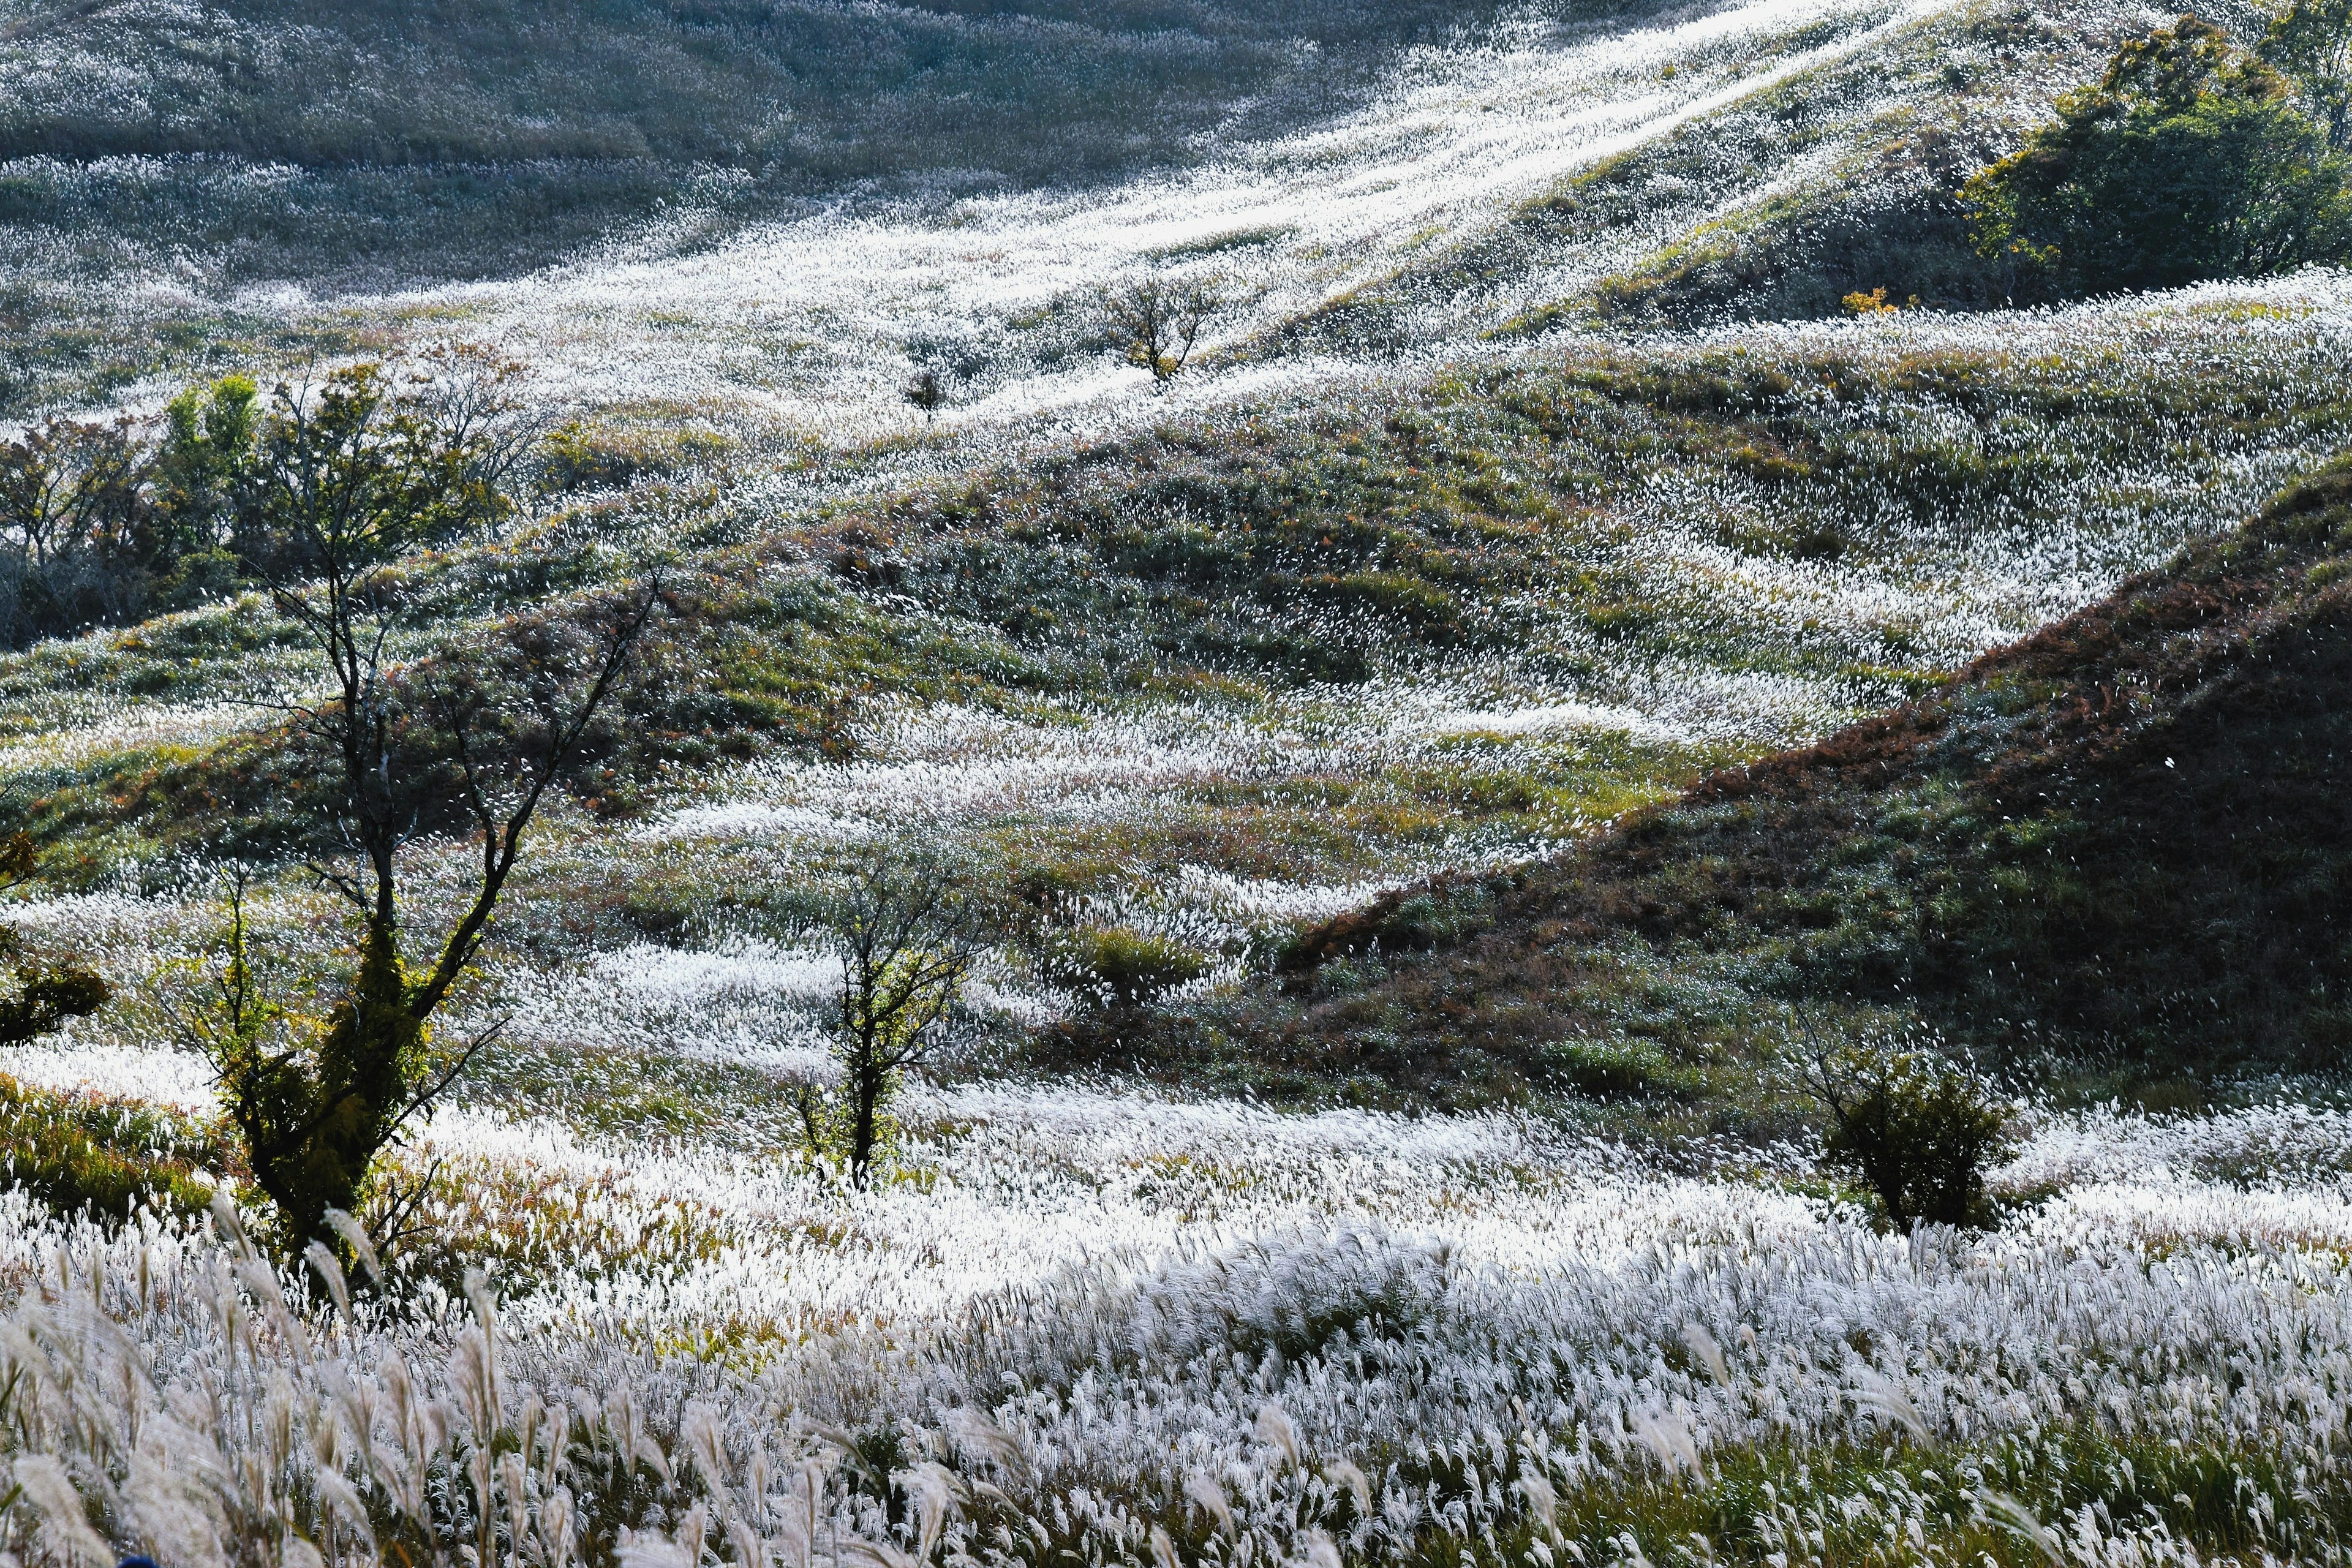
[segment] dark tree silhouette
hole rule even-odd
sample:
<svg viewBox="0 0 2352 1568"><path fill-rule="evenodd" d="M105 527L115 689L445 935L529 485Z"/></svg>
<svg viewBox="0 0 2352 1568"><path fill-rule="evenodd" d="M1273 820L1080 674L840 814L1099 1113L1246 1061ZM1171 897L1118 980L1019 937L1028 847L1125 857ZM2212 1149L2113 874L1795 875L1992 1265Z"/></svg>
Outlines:
<svg viewBox="0 0 2352 1568"><path fill-rule="evenodd" d="M927 366L918 370L903 388L903 396L908 403L924 413L928 422L935 422L937 411L949 402L949 394L943 378L935 368Z"/></svg>
<svg viewBox="0 0 2352 1568"><path fill-rule="evenodd" d="M1179 279L1153 273L1100 289L1097 299L1107 331L1124 352L1129 363L1149 370L1162 389L1182 371L1193 353L1199 335L1225 302L1221 281L1213 277Z"/></svg>
<svg viewBox="0 0 2352 1568"><path fill-rule="evenodd" d="M268 548L250 561L280 613L313 642L329 676L321 700L288 709L292 740L319 759L320 827L348 855L313 857L308 868L350 904L358 925L356 967L315 1028L289 1027L287 1011L264 997L248 955L241 883L234 897L216 1012L200 1029L258 1185L276 1206L288 1249L333 1238L330 1211L355 1212L376 1156L457 1077L488 1037L446 1049L434 1046L426 1026L477 955L539 806L573 762L659 600L658 584L643 585L570 620L513 617L475 646L423 667L396 666L385 652L402 617L402 593L389 563L404 547L465 520L502 516L506 499L447 426L385 395L382 378L365 368L336 374L314 395L279 388L258 440L259 536ZM404 957L404 852L451 817L476 840L479 860L469 901L418 968Z"/></svg>
<svg viewBox="0 0 2352 1568"><path fill-rule="evenodd" d="M22 1044L55 1032L68 1019L91 1015L110 998L110 989L101 977L87 968L70 963L46 963L28 957L22 937L13 929L0 925L0 958L8 963L14 986L0 992L0 1046ZM37 851L30 836L20 832L0 841L0 892L12 891L30 880L37 871Z"/></svg>

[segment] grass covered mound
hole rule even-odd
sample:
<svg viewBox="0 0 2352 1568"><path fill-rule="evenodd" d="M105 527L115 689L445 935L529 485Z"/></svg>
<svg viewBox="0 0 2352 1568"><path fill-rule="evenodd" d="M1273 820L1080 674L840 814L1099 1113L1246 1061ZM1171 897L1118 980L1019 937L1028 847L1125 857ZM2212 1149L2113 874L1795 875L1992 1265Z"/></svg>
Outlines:
<svg viewBox="0 0 2352 1568"><path fill-rule="evenodd" d="M121 1219L142 1205L160 1212L203 1213L220 1177L212 1173L235 1170L236 1157L214 1127L199 1126L133 1100L44 1089L0 1072L0 1181L23 1189L37 1203L59 1215L87 1213Z"/></svg>
<svg viewBox="0 0 2352 1568"><path fill-rule="evenodd" d="M1169 1059L1261 1054L1273 1073L1457 1102L1527 1091L1701 1103L1728 1100L1759 1052L1807 1028L1925 1026L2019 1069L2041 1066L2061 1085L2102 1090L2263 1070L2330 1072L2352 1040L2352 840L2340 794L2352 734L2352 461L2340 461L2284 492L2254 521L2128 582L2111 597L1972 664L1935 693L1804 749L1710 776L1673 805L1636 814L1589 846L1498 878L1424 883L1300 935L1284 957L1282 982L1237 1004L1123 1032ZM1060 1048L1103 1049L1080 1029Z"/></svg>
<svg viewBox="0 0 2352 1568"><path fill-rule="evenodd" d="M713 493L678 502L704 546L669 577L670 604L620 693L626 720L600 746L599 813L628 816L654 807L671 769L712 770L776 754L846 761L863 724L895 701L972 703L1013 712L1038 702L1218 703L1252 714L1288 694L1345 695L1507 662L1511 679L1619 702L1694 670L1801 684L1849 712L1917 689L1966 655L1937 615L1955 577L2006 580L2014 539L2120 574L2148 532L2168 540L2210 524L2210 484L2231 484L2249 439L2292 463L2346 438L2333 365L2293 323L2191 316L2161 330L2233 345L2228 357L2176 355L2153 373L2137 339L2091 334L2067 358L2027 358L2001 337L1963 344L1879 338L1634 359L1591 352L1556 364L1487 369L1307 413L1191 422L810 517L730 517ZM10 821L60 853L52 868L85 886L123 862L196 850L271 858L290 853L285 804L304 771L273 728L242 726L183 745L111 743L21 769ZM191 613L0 660L0 728L46 730L60 689L90 692L110 704L196 706L242 697L263 668L303 679L283 627L250 608ZM555 517L524 543L474 542L417 555L405 579L418 658L482 648L488 617L562 620L604 593L564 541L637 526L605 500ZM1531 742L1461 742L1479 775L1396 779L1413 800L1549 834L1622 808L1559 776ZM1622 747L1666 766L1635 784L1681 788L1727 746ZM1360 875L1323 851L1308 865L1221 851L1211 864L1248 877ZM2122 480L2161 463L2199 475L2198 489ZM2021 628L2042 613L2006 591L1987 611ZM1883 601L1830 588L1834 582L1891 584ZM1690 479L1664 495L1649 481L1661 464Z"/></svg>

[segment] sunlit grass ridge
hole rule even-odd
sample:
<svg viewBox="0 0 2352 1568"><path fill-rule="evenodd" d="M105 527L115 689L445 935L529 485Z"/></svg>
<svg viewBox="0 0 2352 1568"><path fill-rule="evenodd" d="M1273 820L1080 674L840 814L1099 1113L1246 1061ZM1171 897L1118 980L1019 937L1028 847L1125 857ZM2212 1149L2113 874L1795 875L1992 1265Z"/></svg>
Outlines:
<svg viewBox="0 0 2352 1568"><path fill-rule="evenodd" d="M547 807L445 1037L496 1037L383 1173L415 1193L381 1290L323 1261L267 1260L206 1064L171 1042L220 946L225 868L242 865L256 959L275 994L329 996L354 962L341 910L303 861L338 856L286 718L320 673L260 593L0 658L0 826L37 835L52 885L8 910L31 952L89 962L120 999L0 1065L0 1568L76 1568L142 1549L170 1568L1610 1568L2340 1563L2352 1506L2352 1117L2317 1084L2116 1078L2145 1107L2025 1102L1981 1232L1893 1233L1832 1173L1785 1057L1815 1028L1884 1045L1900 1005L1799 1007L1779 985L1804 943L1893 952L1872 861L1750 948L1648 937L1675 910L1629 897L1585 925L1523 921L1540 986L1451 980L1443 955L1617 827L1745 805L1675 799L1902 702L2254 515L2352 442L2352 281L2336 272L2014 311L1956 272L1913 308L1894 268L1952 262L1951 174L1998 153L2143 17L2115 5L1765 0L1671 9L839 8L583 0L514 33L517 12L0 5L0 404L150 411L200 374L305 374L466 339L521 358L537 447L513 517L397 562L398 659L430 668L535 617L563 630L657 568L665 595L573 791ZM812 1141L797 1093L831 1085L842 970L793 900L874 844L917 847L985 889L1003 922L866 1188ZM1199 354L1162 385L1104 335L1097 289L1153 272L1223 290ZM418 933L462 903L475 848L441 821L404 856ZM1903 808L1971 842L2011 841L1933 779ZM1987 731L2033 733L2039 686L1981 704ZM1124 993L1073 952L1160 960ZM2178 1037L2203 1063L2246 1043L2193 1022ZM2338 548L2308 504L2294 571ZM2275 560L2209 542L2191 559L2270 572ZM1380 1007L1421 953L1411 1020ZM1899 310L1835 320L1848 285ZM2341 595L2325 563L2288 599Z"/></svg>
<svg viewBox="0 0 2352 1568"><path fill-rule="evenodd" d="M2140 1123L2095 1119L2051 1124L2026 1159L2038 1171L2095 1155L2109 1168L2003 1237L1888 1238L1802 1200L1720 1178L1673 1178L1507 1121L1425 1126L1338 1118L1284 1131L1230 1113L996 1097L939 1104L961 1131L924 1176L856 1200L810 1185L772 1187L781 1228L755 1248L732 1226L679 1249L702 1204L659 1163L588 1187L633 1262L613 1279L507 1285L491 1382L475 1311L430 1288L406 1314L365 1313L356 1332L284 1313L266 1272L222 1268L212 1245L146 1223L113 1236L19 1217L3 1267L36 1290L19 1310L13 1429L86 1478L107 1529L192 1563L249 1510L270 1511L319 1542L470 1541L487 1501L497 1534L560 1556L559 1484L590 1556L701 1541L720 1558L923 1549L979 1561L1149 1561L1155 1525L1185 1562L1339 1550L1360 1561L1695 1553L2030 1562L2045 1551L2142 1561L2256 1550L2325 1558L2342 1516L2340 1411L2309 1370L2346 1352L2345 1209L2334 1190L2213 1187L2164 1168ZM2198 1134L2219 1147L2343 1137L2336 1119L2257 1111ZM508 1220L477 1208L474 1224L540 1226L566 1258L590 1209L548 1192ZM516 1445L530 1463L477 1489L432 1482L479 1447ZM599 1457L635 1422L667 1455L615 1471ZM799 1280L786 1316L762 1316L761 1281ZM341 1516L320 1466L344 1475L357 1505Z"/></svg>

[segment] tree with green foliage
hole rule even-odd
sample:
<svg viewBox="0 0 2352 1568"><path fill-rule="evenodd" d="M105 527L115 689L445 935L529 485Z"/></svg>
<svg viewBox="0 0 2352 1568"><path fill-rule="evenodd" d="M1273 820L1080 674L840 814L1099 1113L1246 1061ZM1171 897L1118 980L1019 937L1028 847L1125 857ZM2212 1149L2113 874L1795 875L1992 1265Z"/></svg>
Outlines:
<svg viewBox="0 0 2352 1568"><path fill-rule="evenodd" d="M2018 152L1976 175L1961 192L1979 253L2011 271L2018 291L2089 292L2175 287L2209 278L2263 276L2352 256L2352 163L2297 104L2289 78L2263 59L2237 48L2221 28L2186 15L2173 26L2127 44L2115 56L2100 82L2060 98L2057 120L2036 130Z"/></svg>
<svg viewBox="0 0 2352 1568"><path fill-rule="evenodd" d="M2352 0L2294 0L2273 18L2258 50L2262 58L2288 77L2314 117L2326 129L2329 147L2336 153L2352 152Z"/></svg>
<svg viewBox="0 0 2352 1568"><path fill-rule="evenodd" d="M250 377L231 374L205 386L187 387L166 405L163 429L151 473L151 492L163 525L158 530L161 578L155 609L179 608L234 591L241 577L236 555L228 549L235 514L250 473L257 414L258 388Z"/></svg>
<svg viewBox="0 0 2352 1568"><path fill-rule="evenodd" d="M363 496L352 487L386 483L387 473L363 452L400 447L399 480L421 486L430 504L394 504L415 544L501 519L509 510L506 484L538 435L512 392L521 368L474 345L434 348L404 376L365 363L338 371L300 396L286 390L265 404L250 378L234 375L179 394L159 421L46 419L0 445L0 646L15 647L100 626L130 625L256 584L257 574L301 574L305 532L287 519L340 504L384 510L391 498Z"/></svg>
<svg viewBox="0 0 2352 1568"><path fill-rule="evenodd" d="M156 514L146 490L152 458L129 419L102 423L51 417L0 446L0 643L12 647L143 613L154 568Z"/></svg>
<svg viewBox="0 0 2352 1568"><path fill-rule="evenodd" d="M283 610L292 607L280 584L314 576L327 583L368 571L404 552L504 521L512 511L501 447L493 446L469 397L421 374L404 386L380 365L362 363L333 371L317 387L279 385L254 425L252 451L244 460L228 543L249 574L269 587Z"/></svg>
<svg viewBox="0 0 2352 1568"><path fill-rule="evenodd" d="M1978 1074L1939 1052L1854 1046L1833 1049L1816 1042L1801 1065L1805 1089L1830 1112L1823 1150L1826 1163L1858 1176L1875 1196L1891 1226L1906 1233L1920 1223L1951 1226L1981 1226L1989 1215L1984 1180L1988 1170L2008 1156L2012 1110Z"/></svg>
<svg viewBox="0 0 2352 1568"><path fill-rule="evenodd" d="M428 1024L476 957L539 805L572 765L659 599L657 584L636 588L572 621L514 617L475 646L419 668L394 665L385 650L403 620L404 595L393 564L404 551L462 524L501 518L510 504L446 419L388 394L381 373L363 365L337 373L315 392L279 387L259 422L236 536L244 567L266 584L277 610L314 645L327 676L321 699L288 709L289 741L317 760L318 841L341 850L309 859L309 872L348 902L356 919L355 963L320 1016L309 1017L264 995L250 958L241 884L234 898L215 1006L191 1029L211 1058L257 1184L273 1204L289 1251L315 1239L333 1244L330 1211L357 1212L377 1155L453 1080L486 1037L447 1050L436 1046ZM471 896L422 964L412 968L404 948L405 853L453 820L479 851Z"/></svg>
<svg viewBox="0 0 2352 1568"><path fill-rule="evenodd" d="M841 976L830 1025L837 1082L829 1089L814 1082L799 1085L794 1100L812 1153L844 1162L855 1184L865 1187L892 1132L889 1108L908 1072L930 1064L950 1039L967 982L989 946L982 902L968 871L935 853L877 843L842 855L789 899L781 932L792 940L817 942L840 963Z"/></svg>

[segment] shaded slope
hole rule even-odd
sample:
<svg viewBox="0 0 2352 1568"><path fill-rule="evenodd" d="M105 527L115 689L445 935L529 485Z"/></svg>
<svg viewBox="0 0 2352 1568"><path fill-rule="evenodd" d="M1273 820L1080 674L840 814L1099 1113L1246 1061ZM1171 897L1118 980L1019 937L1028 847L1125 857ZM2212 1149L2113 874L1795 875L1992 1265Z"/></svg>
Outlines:
<svg viewBox="0 0 2352 1568"><path fill-rule="evenodd" d="M1166 4L1154 0L1076 6L1055 0L862 7L801 0L566 0L547 5L249 0L195 6L143 0L105 5L0 1L0 227L56 227L88 261L120 245L220 255L232 272L321 272L371 261L405 276L465 276L564 256L604 225L677 207L758 212L762 201L874 181L904 191L1072 183L1198 156L1211 138L1266 132L1346 103L1370 87L1400 49L1482 25L1487 9L1393 0L1373 6Z"/></svg>
<svg viewBox="0 0 2352 1568"><path fill-rule="evenodd" d="M1155 1043L1181 1054L1244 1046L1287 1070L1458 1100L1521 1089L1703 1098L1797 1019L1920 1023L2021 1066L2038 1058L2138 1079L2255 1069L2333 1071L2352 1042L2352 827L2342 795L2352 733L2352 464L2341 462L2283 494L2257 521L2128 583L2112 597L1972 665L1935 694L1800 751L1709 777L1673 805L1639 814L1590 846L1498 879L1424 885L1301 935L1285 959L1285 984L1217 1015L1161 1022Z"/></svg>

